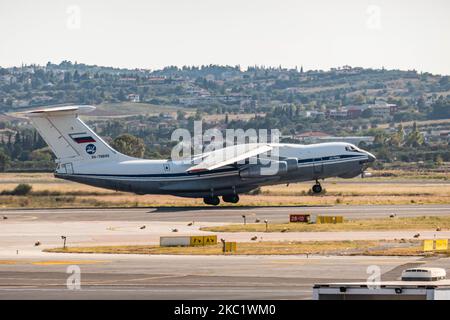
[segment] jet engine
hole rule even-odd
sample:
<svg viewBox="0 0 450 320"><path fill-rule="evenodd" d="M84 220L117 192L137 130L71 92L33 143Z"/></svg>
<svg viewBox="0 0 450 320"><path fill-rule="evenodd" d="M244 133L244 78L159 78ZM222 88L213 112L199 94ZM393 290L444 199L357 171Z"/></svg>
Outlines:
<svg viewBox="0 0 450 320"><path fill-rule="evenodd" d="M273 160L266 164L258 164L252 165L240 171L240 177L245 179L246 178L261 178L273 176L278 175L283 175L293 171L297 170L297 165L298 161L297 158L289 158L282 161L277 161Z"/></svg>

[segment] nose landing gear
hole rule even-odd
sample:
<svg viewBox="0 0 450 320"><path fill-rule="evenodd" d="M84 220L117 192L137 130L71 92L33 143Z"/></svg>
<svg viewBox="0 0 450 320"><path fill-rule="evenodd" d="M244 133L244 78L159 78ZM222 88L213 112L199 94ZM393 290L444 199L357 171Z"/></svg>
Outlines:
<svg viewBox="0 0 450 320"><path fill-rule="evenodd" d="M319 181L316 180L316 184L312 187L312 191L317 194L322 192L322 188L319 182Z"/></svg>

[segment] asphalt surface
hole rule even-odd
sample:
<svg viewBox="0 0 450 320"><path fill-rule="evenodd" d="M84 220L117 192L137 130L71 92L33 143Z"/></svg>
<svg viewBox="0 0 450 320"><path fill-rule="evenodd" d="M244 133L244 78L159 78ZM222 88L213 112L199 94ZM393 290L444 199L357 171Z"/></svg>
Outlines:
<svg viewBox="0 0 450 320"><path fill-rule="evenodd" d="M449 269L450 259L442 259L438 261L423 261L413 257L404 258L388 257L350 257L260 256L153 256L83 255L59 257L52 255L45 260L40 259L22 259L13 264L0 266L0 299L182 299L311 299L312 287L315 283L334 282L367 281L367 268L374 265L380 267L382 274L382 280L393 280L398 278L403 268L420 265L436 265ZM71 273L67 273L68 267L76 264L80 269L80 290L71 290L67 288L67 281Z"/></svg>
<svg viewBox="0 0 450 320"><path fill-rule="evenodd" d="M347 218L360 219L369 218L388 217L391 213L399 216L450 215L450 205L381 205L359 206L344 205L336 206L270 207L245 207L241 206L231 207L167 207L145 208L124 208L116 209L112 208L98 209L50 209L0 210L0 214L12 218L16 217L20 219L36 219L46 221L181 221L228 222L241 222L243 213L249 217L260 217L275 222L285 222L289 214L306 213L329 215L342 215Z"/></svg>
<svg viewBox="0 0 450 320"><path fill-rule="evenodd" d="M396 280L404 268L420 265L442 267L450 271L450 258L426 259L415 257L302 256L167 256L43 253L42 249L62 246L61 234L67 236L68 245L79 246L122 244L148 244L157 243L160 235L204 234L199 228L203 226L242 221L242 214L246 215L249 223L253 217L278 222L287 221L289 213L306 213L337 214L356 219L386 217L393 213L399 216L450 215L450 206L440 205L418 205L414 206L347 206L325 207L276 207L254 208L246 207L198 208L88 209L17 210L1 210L0 215L8 218L0 220L0 299L216 299L311 299L314 283L334 282L366 281L368 266L379 266L382 274L381 280ZM340 232L270 233L257 235L267 240L303 240L412 238L415 232ZM79 266L81 290L68 290L67 281L72 274L67 272L69 266ZM249 233L231 234L223 233L218 236L232 240L249 242ZM423 237L434 237L434 232L420 232ZM439 237L450 237L449 232L440 232ZM173 233L172 228L177 228L179 233ZM34 245L37 240L41 246ZM195 225L188 226L193 220Z"/></svg>

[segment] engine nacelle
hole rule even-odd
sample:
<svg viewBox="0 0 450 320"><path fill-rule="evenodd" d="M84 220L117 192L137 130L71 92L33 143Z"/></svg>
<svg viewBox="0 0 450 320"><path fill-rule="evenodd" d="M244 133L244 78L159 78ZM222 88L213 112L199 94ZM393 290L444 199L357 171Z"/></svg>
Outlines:
<svg viewBox="0 0 450 320"><path fill-rule="evenodd" d="M240 171L240 178L261 178L268 177L276 175L282 175L288 173L288 165L287 161L272 161L267 165L256 165L250 166Z"/></svg>
<svg viewBox="0 0 450 320"><path fill-rule="evenodd" d="M287 171L289 172L296 171L298 168L298 158L288 158L285 160L287 164Z"/></svg>

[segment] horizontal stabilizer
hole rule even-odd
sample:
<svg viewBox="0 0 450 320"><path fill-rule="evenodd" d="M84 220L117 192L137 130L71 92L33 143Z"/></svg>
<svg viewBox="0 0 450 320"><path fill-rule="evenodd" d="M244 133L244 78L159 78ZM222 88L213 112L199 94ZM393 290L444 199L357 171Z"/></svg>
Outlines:
<svg viewBox="0 0 450 320"><path fill-rule="evenodd" d="M83 105L81 106L69 106L57 107L38 109L26 111L25 111L21 113L29 117L38 117L55 116L62 115L77 114L81 114L91 112L96 109L95 108L94 106Z"/></svg>

